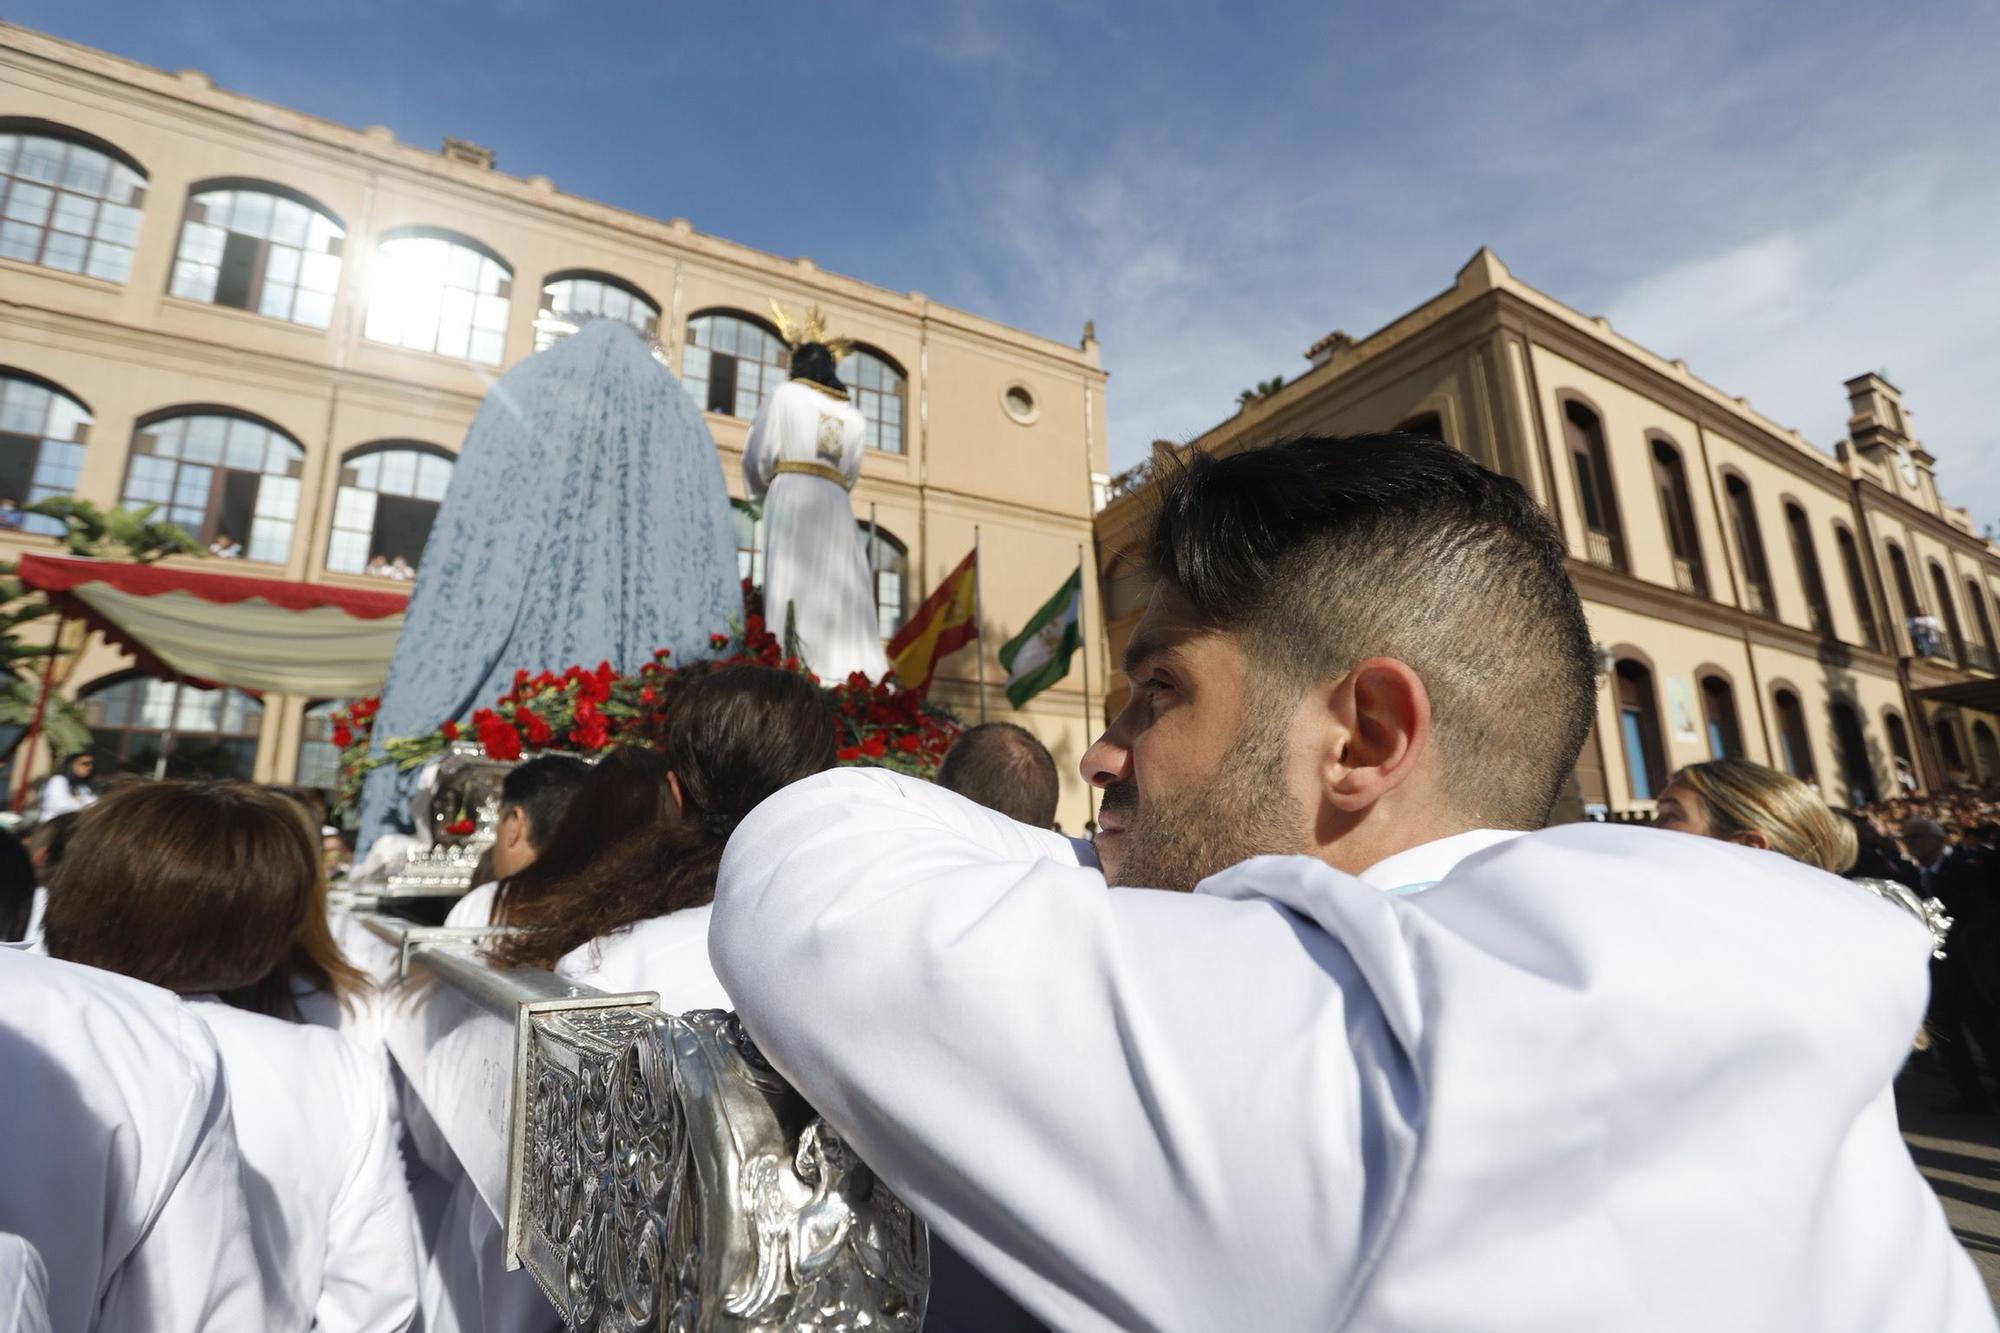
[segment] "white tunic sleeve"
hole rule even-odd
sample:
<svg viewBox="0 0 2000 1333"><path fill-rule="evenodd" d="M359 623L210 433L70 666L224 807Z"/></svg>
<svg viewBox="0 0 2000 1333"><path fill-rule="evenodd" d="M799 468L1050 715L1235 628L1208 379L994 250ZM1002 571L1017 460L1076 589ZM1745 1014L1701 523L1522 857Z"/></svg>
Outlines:
<svg viewBox="0 0 2000 1333"><path fill-rule="evenodd" d="M761 498L769 487L781 454L782 433L777 423L779 394L772 393L766 399L748 434L743 460L743 473L747 496L753 500Z"/></svg>
<svg viewBox="0 0 2000 1333"><path fill-rule="evenodd" d="M84 808L86 802L77 795L67 777L59 773L49 777L44 784L39 803L40 818L45 821L67 813L72 813Z"/></svg>
<svg viewBox="0 0 2000 1333"><path fill-rule="evenodd" d="M723 860L709 943L716 970L758 1046L883 1178L949 1242L1039 1317L1061 1328L1338 1327L1340 1297L1386 1202L1369 1184L1379 1160L1408 1153L1415 1136L1401 1109L1417 1103L1403 1063L1346 952L1275 905L1106 886L1059 835L1028 829L927 784L879 770L845 770L813 777L764 802L738 829Z"/></svg>
<svg viewBox="0 0 2000 1333"><path fill-rule="evenodd" d="M410 1328L417 1315L418 1274L412 1230L412 1205L395 1148L385 1082L381 1082L371 1112L328 1220L326 1268L314 1315L318 1333L364 1333Z"/></svg>

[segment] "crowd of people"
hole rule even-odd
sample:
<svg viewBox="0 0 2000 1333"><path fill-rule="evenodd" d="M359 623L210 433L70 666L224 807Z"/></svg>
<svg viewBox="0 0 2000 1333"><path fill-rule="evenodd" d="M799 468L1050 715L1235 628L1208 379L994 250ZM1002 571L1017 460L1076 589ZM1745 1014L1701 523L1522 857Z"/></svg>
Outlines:
<svg viewBox="0 0 2000 1333"><path fill-rule="evenodd" d="M1093 841L1056 832L1057 766L1033 735L1004 723L967 729L931 785L884 769L836 768L837 724L821 694L790 671L738 665L701 677L676 700L661 749L527 758L505 777L488 881L454 905L448 924L504 926L483 944L495 966L540 966L606 991L658 991L665 1009L734 1008L768 1059L932 1228L931 1328L1995 1329L1992 1302L1900 1140L1890 1087L1924 1024L1937 896L1967 923L1978 915L1951 878L1980 857L1974 826L1929 840L1923 813L1897 808L1896 856L1793 779L1731 760L1683 769L1662 795L1659 828L1546 824L1591 724L1597 657L1554 529L1520 487L1435 442L1389 436L1302 440L1171 472L1145 556L1156 589L1126 653L1132 700L1081 760L1103 806ZM499 1223L461 1180L436 1210L414 1190L388 1062L358 1021L376 984L343 959L329 922L321 816L286 794L239 783L133 782L100 794L72 768L76 808L0 865L0 931L41 942L0 954L0 1312L48 1329L552 1328L554 1316L520 1274L499 1274ZM1932 1005L1929 1033L1983 1030ZM1911 893L1841 881L1858 867Z"/></svg>

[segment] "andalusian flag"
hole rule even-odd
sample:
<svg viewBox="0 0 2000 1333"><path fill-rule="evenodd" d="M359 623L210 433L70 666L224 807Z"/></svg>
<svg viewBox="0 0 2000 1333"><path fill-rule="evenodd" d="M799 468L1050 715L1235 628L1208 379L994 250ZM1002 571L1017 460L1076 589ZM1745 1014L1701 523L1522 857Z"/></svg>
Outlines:
<svg viewBox="0 0 2000 1333"><path fill-rule="evenodd" d="M887 650L894 671L909 689L920 690L931 683L938 661L976 638L977 574L975 549L941 583L891 641Z"/></svg>
<svg viewBox="0 0 2000 1333"><path fill-rule="evenodd" d="M1073 656L1081 645L1082 570L1080 565L1015 638L1003 645L997 656L1008 672L1006 694L1017 709L1068 674Z"/></svg>

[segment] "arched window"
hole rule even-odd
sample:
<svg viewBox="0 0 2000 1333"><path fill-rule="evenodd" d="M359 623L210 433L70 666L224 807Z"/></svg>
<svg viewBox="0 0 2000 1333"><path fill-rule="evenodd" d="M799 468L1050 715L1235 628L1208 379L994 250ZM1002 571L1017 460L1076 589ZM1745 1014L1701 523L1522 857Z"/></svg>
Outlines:
<svg viewBox="0 0 2000 1333"><path fill-rule="evenodd" d="M169 287L173 296L244 310L314 328L328 328L340 278L344 228L326 209L286 190L258 182L228 183L199 189L190 196Z"/></svg>
<svg viewBox="0 0 2000 1333"><path fill-rule="evenodd" d="M187 683L129 674L85 688L80 699L86 725L90 728L100 771L152 774L171 734L165 776L250 780L253 775L263 708L258 700L236 688L201 689Z"/></svg>
<svg viewBox="0 0 2000 1333"><path fill-rule="evenodd" d="M1884 711L1884 723L1892 754L1902 767L1914 775L1916 770L1915 760L1907 727L1900 716L1892 711Z"/></svg>
<svg viewBox="0 0 2000 1333"><path fill-rule="evenodd" d="M1845 526L1835 525L1835 533L1842 563L1865 644L1871 648L1881 648L1880 634L1873 611L1870 590L1854 536Z"/></svg>
<svg viewBox="0 0 2000 1333"><path fill-rule="evenodd" d="M1996 641L1994 625L1980 581L1975 577L1967 577L1965 589L1968 602L1974 609L1984 651L1984 660L1975 664L1990 672L2000 671L2000 641Z"/></svg>
<svg viewBox="0 0 2000 1333"><path fill-rule="evenodd" d="M535 350L540 351L560 340L586 319L602 317L622 320L652 340L659 334L660 309L631 285L605 274L587 271L552 275L541 290L539 310L535 325Z"/></svg>
<svg viewBox="0 0 2000 1333"><path fill-rule="evenodd" d="M1747 482L1737 475L1731 473L1725 480L1725 491L1732 525L1745 578L1745 586L1750 611L1768 617L1775 615L1775 603L1772 592L1768 565L1763 546L1753 498Z"/></svg>
<svg viewBox="0 0 2000 1333"><path fill-rule="evenodd" d="M1935 561L1931 561L1929 566L1934 592L1942 610L1952 654L1961 667L1967 665L1966 645L1955 599L1952 594L1948 579L1941 565Z"/></svg>
<svg viewBox="0 0 2000 1333"><path fill-rule="evenodd" d="M9 527L47 535L62 535L66 526L46 517L8 512L42 499L72 494L80 477L92 415L86 406L54 385L16 373L0 372L0 530Z"/></svg>
<svg viewBox="0 0 2000 1333"><path fill-rule="evenodd" d="M739 579L748 579L754 587L762 587L767 536L760 505L745 500L731 499L732 521L738 558Z"/></svg>
<svg viewBox="0 0 2000 1333"><path fill-rule="evenodd" d="M494 366L503 363L513 270L471 239L445 232L415 229L388 234L376 250L365 336L371 340Z"/></svg>
<svg viewBox="0 0 2000 1333"><path fill-rule="evenodd" d="M242 415L200 411L165 415L139 425L122 496L125 505L158 504L160 518L183 526L205 544L234 543L249 560L282 565L288 558L299 501L304 450L295 440L273 426Z"/></svg>
<svg viewBox="0 0 2000 1333"><path fill-rule="evenodd" d="M1637 660L1623 659L1617 662L1614 674L1628 779L1633 800L1650 800L1655 798L1666 782L1665 760L1652 675L1648 668Z"/></svg>
<svg viewBox="0 0 2000 1333"><path fill-rule="evenodd" d="M682 380L697 403L709 411L749 420L755 418L769 392L785 381L790 359L789 347L770 325L741 311L715 311L698 314L689 320L683 358Z"/></svg>
<svg viewBox="0 0 2000 1333"><path fill-rule="evenodd" d="M840 379L849 387L854 404L864 416L864 441L868 447L891 453L904 453L907 392L907 380L900 367L882 355L863 348L856 348L839 366Z"/></svg>
<svg viewBox="0 0 2000 1333"><path fill-rule="evenodd" d="M1940 715L1934 719L1933 726L1941 761L1948 781L1962 781L1966 774L1966 766L1963 751L1959 741L1957 728L1952 717L1947 715Z"/></svg>
<svg viewBox="0 0 2000 1333"><path fill-rule="evenodd" d="M1790 690L1781 688L1774 692L1773 700L1778 727L1781 755L1785 771L1804 781L1816 781L1816 771L1804 714L1798 696Z"/></svg>
<svg viewBox="0 0 2000 1333"><path fill-rule="evenodd" d="M1859 714L1851 703L1843 699L1835 699L1829 705L1833 729L1838 745L1842 780L1846 789L1845 802L1850 805L1873 803L1879 796Z"/></svg>
<svg viewBox="0 0 2000 1333"><path fill-rule="evenodd" d="M123 283L128 277L140 227L147 179L135 164L79 134L57 126L14 120L0 122L0 256L63 271Z"/></svg>
<svg viewBox="0 0 2000 1333"><path fill-rule="evenodd" d="M1719 759L1745 757L1733 697L1733 691L1728 681L1719 675L1707 675L1700 680L1701 699L1707 737L1712 757Z"/></svg>
<svg viewBox="0 0 2000 1333"><path fill-rule="evenodd" d="M339 747L332 741L333 715L348 706L345 700L321 700L312 702L304 711L295 785L336 792L339 785Z"/></svg>
<svg viewBox="0 0 2000 1333"><path fill-rule="evenodd" d="M1795 563L1799 572L1813 630L1827 637L1833 637L1833 623L1809 519L1800 504L1787 502L1784 507L1786 523Z"/></svg>
<svg viewBox="0 0 2000 1333"><path fill-rule="evenodd" d="M1980 769L1980 781L1989 783L2000 777L2000 743L1996 743L1996 735L1992 728L1983 720L1974 723L1972 729L1973 746Z"/></svg>
<svg viewBox="0 0 2000 1333"><path fill-rule="evenodd" d="M1612 477L1601 423L1596 413L1576 400L1564 401L1565 434L1572 457L1585 522L1589 557L1593 562L1613 568L1626 567Z"/></svg>
<svg viewBox="0 0 2000 1333"><path fill-rule="evenodd" d="M1426 412L1412 417L1395 427L1396 432L1447 442L1443 430L1441 413L1435 412Z"/></svg>
<svg viewBox="0 0 2000 1333"><path fill-rule="evenodd" d="M1920 633L1924 613L1918 598L1910 566L1901 548L1893 541L1885 544L1889 555L1893 579L1897 589L1902 614L1917 656L1928 656L1935 647L1927 633Z"/></svg>
<svg viewBox="0 0 2000 1333"><path fill-rule="evenodd" d="M1652 442L1653 474L1675 572L1676 586L1683 592L1706 597L1708 589L1690 491L1679 451L1667 440L1655 437Z"/></svg>
<svg viewBox="0 0 2000 1333"><path fill-rule="evenodd" d="M365 446L348 454L341 469L328 552L328 571L413 580L453 470L456 459L441 449L406 441Z"/></svg>
<svg viewBox="0 0 2000 1333"><path fill-rule="evenodd" d="M891 638L902 628L906 614L905 600L907 557L905 545L889 532L864 521L859 523L874 587L879 633L884 640Z"/></svg>

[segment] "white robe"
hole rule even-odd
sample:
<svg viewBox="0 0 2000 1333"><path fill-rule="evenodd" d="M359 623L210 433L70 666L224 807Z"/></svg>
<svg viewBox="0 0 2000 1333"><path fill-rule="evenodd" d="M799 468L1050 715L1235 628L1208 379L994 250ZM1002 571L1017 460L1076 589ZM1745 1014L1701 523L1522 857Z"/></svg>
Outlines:
<svg viewBox="0 0 2000 1333"><path fill-rule="evenodd" d="M22 1237L9 1233L0 1233L0 1329L10 1333L51 1333L48 1305L49 1296L47 1271L38 1251Z"/></svg>
<svg viewBox="0 0 2000 1333"><path fill-rule="evenodd" d="M788 381L769 395L748 436L743 464L746 489L752 498L765 497L764 603L769 631L783 638L788 601L803 661L824 680L837 683L857 671L877 681L887 670L866 550L847 490L831 480L807 474L776 472L779 461L813 463L837 470L850 488L859 476L864 452L862 416L857 409L802 381Z"/></svg>
<svg viewBox="0 0 2000 1333"><path fill-rule="evenodd" d="M38 1251L47 1269L47 1310L57 1332L248 1333L268 1327L229 1101L213 1039L189 1007L164 990L114 974L12 950L0 950L0 1230L21 1236Z"/></svg>
<svg viewBox="0 0 2000 1333"><path fill-rule="evenodd" d="M498 881L488 881L469 890L449 909L444 924L449 927L484 927L494 924L492 916L498 889Z"/></svg>
<svg viewBox="0 0 2000 1333"><path fill-rule="evenodd" d="M609 993L658 992L660 1010L677 1015L697 1009L729 1009L733 1007L710 965L707 941L712 907L700 906L652 918L578 947L559 961L555 970L567 978Z"/></svg>
<svg viewBox="0 0 2000 1333"><path fill-rule="evenodd" d="M52 820L60 815L77 812L96 802L96 793L88 788L78 791L64 774L58 773L51 776L45 781L38 804L38 818L42 821Z"/></svg>
<svg viewBox="0 0 2000 1333"><path fill-rule="evenodd" d="M842 770L797 783L752 812L725 854L710 941L715 967L762 1051L934 1229L1041 1318L1062 1329L1762 1330L1994 1330L1986 1292L1898 1135L1890 1087L1926 1004L1928 936L1908 915L1843 881L1770 854L1661 830L1575 824L1510 839L1475 834L1407 854L1371 884L1304 857L1251 859L1185 894L1109 888L1062 845L938 789L880 770Z"/></svg>
<svg viewBox="0 0 2000 1333"><path fill-rule="evenodd" d="M326 1027L292 1023L203 998L195 1008L216 1039L232 1094L253 1230L267 1272L281 1274L284 1287L272 1294L269 1330L316 1329L326 1333L375 1333L409 1328L416 1317L419 1269L410 1198L395 1147L386 1080L377 1055L354 1040Z"/></svg>

